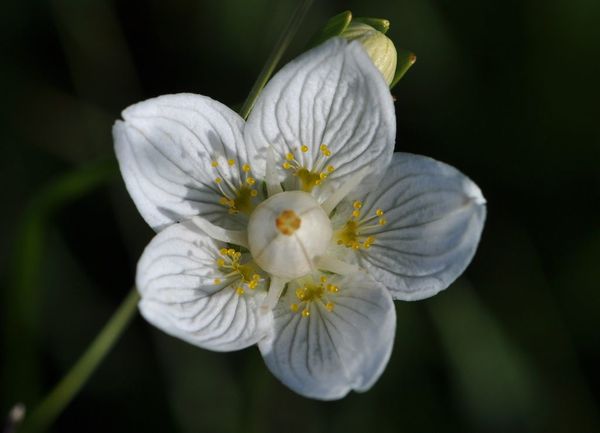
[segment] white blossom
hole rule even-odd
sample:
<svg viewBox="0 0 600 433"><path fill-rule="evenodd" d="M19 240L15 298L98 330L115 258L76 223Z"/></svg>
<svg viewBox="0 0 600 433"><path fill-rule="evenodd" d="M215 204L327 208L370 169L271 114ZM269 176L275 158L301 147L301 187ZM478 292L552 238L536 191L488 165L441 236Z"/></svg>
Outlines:
<svg viewBox="0 0 600 433"><path fill-rule="evenodd" d="M391 355L395 329L394 299L423 299L444 289L467 268L477 246L485 217L485 202L477 185L453 168L425 157L393 152L396 130L393 101L385 81L359 43L336 38L310 51L283 67L263 90L247 122L229 108L203 95L183 94L161 96L128 107L114 126L115 148L127 189L143 217L158 233L145 250L138 264L136 283L141 296L140 311L147 320L165 332L203 348L225 351L241 349L257 343L269 369L287 386L305 396L324 400L341 398L351 390L367 391L381 374Z"/></svg>

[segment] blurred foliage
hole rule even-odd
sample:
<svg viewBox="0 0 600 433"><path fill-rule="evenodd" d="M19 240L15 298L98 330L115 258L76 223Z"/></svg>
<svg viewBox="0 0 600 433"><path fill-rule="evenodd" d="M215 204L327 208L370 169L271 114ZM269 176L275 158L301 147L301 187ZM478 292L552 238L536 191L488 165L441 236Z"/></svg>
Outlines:
<svg viewBox="0 0 600 433"><path fill-rule="evenodd" d="M478 183L489 201L489 218L477 256L461 281L432 299L414 303L397 303L398 331L390 365L371 391L326 404L304 399L283 388L266 370L255 348L231 354L205 352L162 334L138 318L80 395L59 419L54 431L119 432L139 431L208 432L421 432L425 431L600 432L600 292L600 230L597 207L600 197L600 133L597 104L600 99L600 2L589 0L478 0L326 1L316 2L284 59L295 57L330 17L348 9L356 16L383 16L391 21L388 37L419 55L418 62L394 89L398 122L397 149L428 155L458 167ZM137 257L152 235L137 213L121 182L115 182L39 215L38 265L32 260L21 275L34 281L35 294L13 292L16 258L29 241L21 236L39 192L65 173L85 171L86 163L112 158L111 124L125 106L147 97L183 91L202 93L235 107L243 101L297 2L290 0L28 0L4 0L0 17L0 65L3 205L0 214L0 273L2 292L1 413L21 398L31 408L76 360L132 285ZM33 340L9 323L19 309L15 296L35 311ZM11 358L34 357L13 370Z"/></svg>

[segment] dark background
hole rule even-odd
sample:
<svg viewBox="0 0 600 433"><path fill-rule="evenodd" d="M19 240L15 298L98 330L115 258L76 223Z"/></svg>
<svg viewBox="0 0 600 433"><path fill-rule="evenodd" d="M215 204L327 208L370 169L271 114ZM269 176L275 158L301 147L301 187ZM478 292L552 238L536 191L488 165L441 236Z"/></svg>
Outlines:
<svg viewBox="0 0 600 433"><path fill-rule="evenodd" d="M301 398L280 385L268 372L255 348L229 354L207 352L161 334L138 316L88 384L55 424L55 432L406 432L600 432L600 231L598 207L600 197L599 80L600 74L600 3L596 0L422 0L316 1L287 55L288 60L301 52L310 36L333 14L350 8L355 15L388 17L394 42L417 53L418 61L394 90L398 123L397 150L424 154L456 166L477 182L488 200L488 218L479 251L465 275L448 290L429 300L397 304L397 339L390 364L371 391L326 404ZM1 414L18 400L32 408L76 360L132 286L137 258L153 234L137 213L113 164L111 125L125 106L151 96L184 91L205 94L236 108L243 101L296 3L291 0L172 0L168 1L42 0L3 0L0 15L0 192L0 281L2 285Z"/></svg>

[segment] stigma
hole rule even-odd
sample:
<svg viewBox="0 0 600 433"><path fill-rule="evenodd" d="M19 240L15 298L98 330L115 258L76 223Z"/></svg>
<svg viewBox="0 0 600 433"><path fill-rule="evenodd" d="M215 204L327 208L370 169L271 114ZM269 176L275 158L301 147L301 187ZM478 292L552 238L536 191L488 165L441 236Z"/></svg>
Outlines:
<svg viewBox="0 0 600 433"><path fill-rule="evenodd" d="M336 232L334 236L337 244L356 250L365 249L369 249L375 241L375 237L372 233L374 229L379 228L387 224L384 211L381 209L376 209L373 215L369 216L363 217L362 213L363 201L355 200L352 205L353 209L350 218L341 229Z"/></svg>

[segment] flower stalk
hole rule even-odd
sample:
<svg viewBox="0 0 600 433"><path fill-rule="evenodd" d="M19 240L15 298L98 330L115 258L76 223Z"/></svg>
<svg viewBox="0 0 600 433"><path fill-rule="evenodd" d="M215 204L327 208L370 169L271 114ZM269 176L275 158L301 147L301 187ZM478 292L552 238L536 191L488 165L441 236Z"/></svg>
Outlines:
<svg viewBox="0 0 600 433"><path fill-rule="evenodd" d="M25 421L23 425L18 431L22 433L36 433L45 431L77 394L112 348L127 327L137 310L137 304L140 297L135 287L134 287L84 353L72 368Z"/></svg>
<svg viewBox="0 0 600 433"><path fill-rule="evenodd" d="M275 70L284 53L298 30L303 19L312 4L314 0L303 0L296 10L285 28L286 29L274 47L265 64L256 80L248 96L239 112L240 116L246 120L260 93Z"/></svg>

